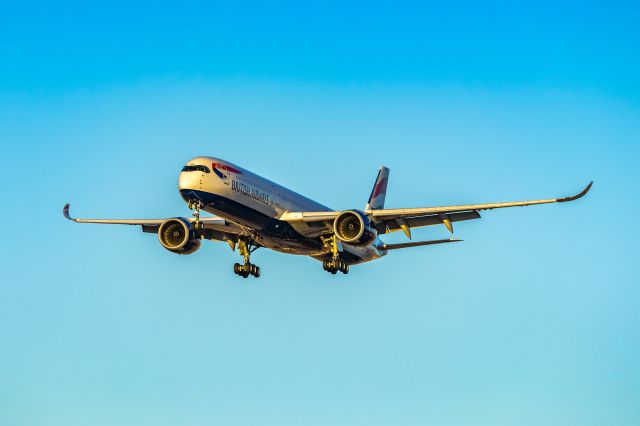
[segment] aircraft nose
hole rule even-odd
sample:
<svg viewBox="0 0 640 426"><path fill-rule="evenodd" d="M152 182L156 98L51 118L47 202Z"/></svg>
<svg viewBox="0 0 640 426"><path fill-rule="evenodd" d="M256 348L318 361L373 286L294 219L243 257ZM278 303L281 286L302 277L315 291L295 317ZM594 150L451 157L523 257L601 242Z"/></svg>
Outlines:
<svg viewBox="0 0 640 426"><path fill-rule="evenodd" d="M200 174L192 172L181 172L179 176L178 182L178 186L179 190L185 190L200 189L201 183Z"/></svg>

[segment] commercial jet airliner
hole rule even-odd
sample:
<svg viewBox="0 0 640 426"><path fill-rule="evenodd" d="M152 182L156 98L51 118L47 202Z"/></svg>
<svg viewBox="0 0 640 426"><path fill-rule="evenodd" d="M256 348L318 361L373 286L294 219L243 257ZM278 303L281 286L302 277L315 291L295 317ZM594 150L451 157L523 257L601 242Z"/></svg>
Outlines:
<svg viewBox="0 0 640 426"><path fill-rule="evenodd" d="M584 196L592 186L592 181L577 196L525 201L434 207L391 209L384 208L389 172L389 168L381 167L365 208L335 211L231 163L217 158L203 156L192 159L181 170L178 180L178 187L181 196L193 212L192 217L176 217L161 219L79 219L69 217L69 203L64 206L63 213L66 218L75 222L87 223L140 225L143 232L157 234L162 246L173 253L191 254L198 250L203 239L227 242L234 252L237 248L244 259L243 263L234 263L234 273L247 279L249 275L260 277L260 268L250 262L251 253L258 248L264 247L284 253L310 256L322 262L324 270L336 275L338 271L347 274L351 265L363 263L383 257L390 251L405 248L462 241L457 239L445 239L394 244L385 244L378 236L400 230L411 240L411 228L442 224L453 234L453 222L480 218L479 211L501 208L573 201ZM201 218L201 210L214 215Z"/></svg>

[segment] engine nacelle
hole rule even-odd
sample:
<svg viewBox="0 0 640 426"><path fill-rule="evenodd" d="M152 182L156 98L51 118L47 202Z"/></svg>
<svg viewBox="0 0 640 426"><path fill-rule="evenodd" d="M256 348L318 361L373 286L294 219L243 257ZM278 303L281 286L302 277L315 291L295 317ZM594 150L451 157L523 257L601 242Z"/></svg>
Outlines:
<svg viewBox="0 0 640 426"><path fill-rule="evenodd" d="M345 211L339 214L334 221L334 233L340 241L356 246L361 246L371 244L377 237L377 231L372 225L370 220L364 212L357 210Z"/></svg>
<svg viewBox="0 0 640 426"><path fill-rule="evenodd" d="M160 226L158 230L158 238L163 247L174 253L186 255L193 253L199 249L201 243L198 235L186 218L172 218L164 221Z"/></svg>

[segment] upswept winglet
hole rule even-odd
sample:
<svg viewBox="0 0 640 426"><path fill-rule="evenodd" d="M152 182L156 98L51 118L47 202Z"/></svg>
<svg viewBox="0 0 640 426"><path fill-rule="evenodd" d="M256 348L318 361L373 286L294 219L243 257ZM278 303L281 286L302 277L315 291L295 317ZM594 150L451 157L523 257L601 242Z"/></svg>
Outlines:
<svg viewBox="0 0 640 426"><path fill-rule="evenodd" d="M560 202L567 202L576 200L583 197L584 196L588 193L592 186L593 185L593 181L591 181L581 192L576 195L567 197L559 198L555 201Z"/></svg>
<svg viewBox="0 0 640 426"><path fill-rule="evenodd" d="M69 205L68 203L64 205L63 210L63 214L66 219L73 221L75 221L75 219L70 217L69 211L70 207L70 203Z"/></svg>

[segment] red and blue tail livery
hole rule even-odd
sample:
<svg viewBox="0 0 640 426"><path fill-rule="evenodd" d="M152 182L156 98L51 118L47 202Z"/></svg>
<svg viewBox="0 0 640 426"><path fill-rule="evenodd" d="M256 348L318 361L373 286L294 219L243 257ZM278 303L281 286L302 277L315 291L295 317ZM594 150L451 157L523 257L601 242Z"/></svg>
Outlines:
<svg viewBox="0 0 640 426"><path fill-rule="evenodd" d="M380 209L384 208L385 201L389 174L389 169L383 166L380 170L377 177L373 188L367 204L366 209Z"/></svg>

